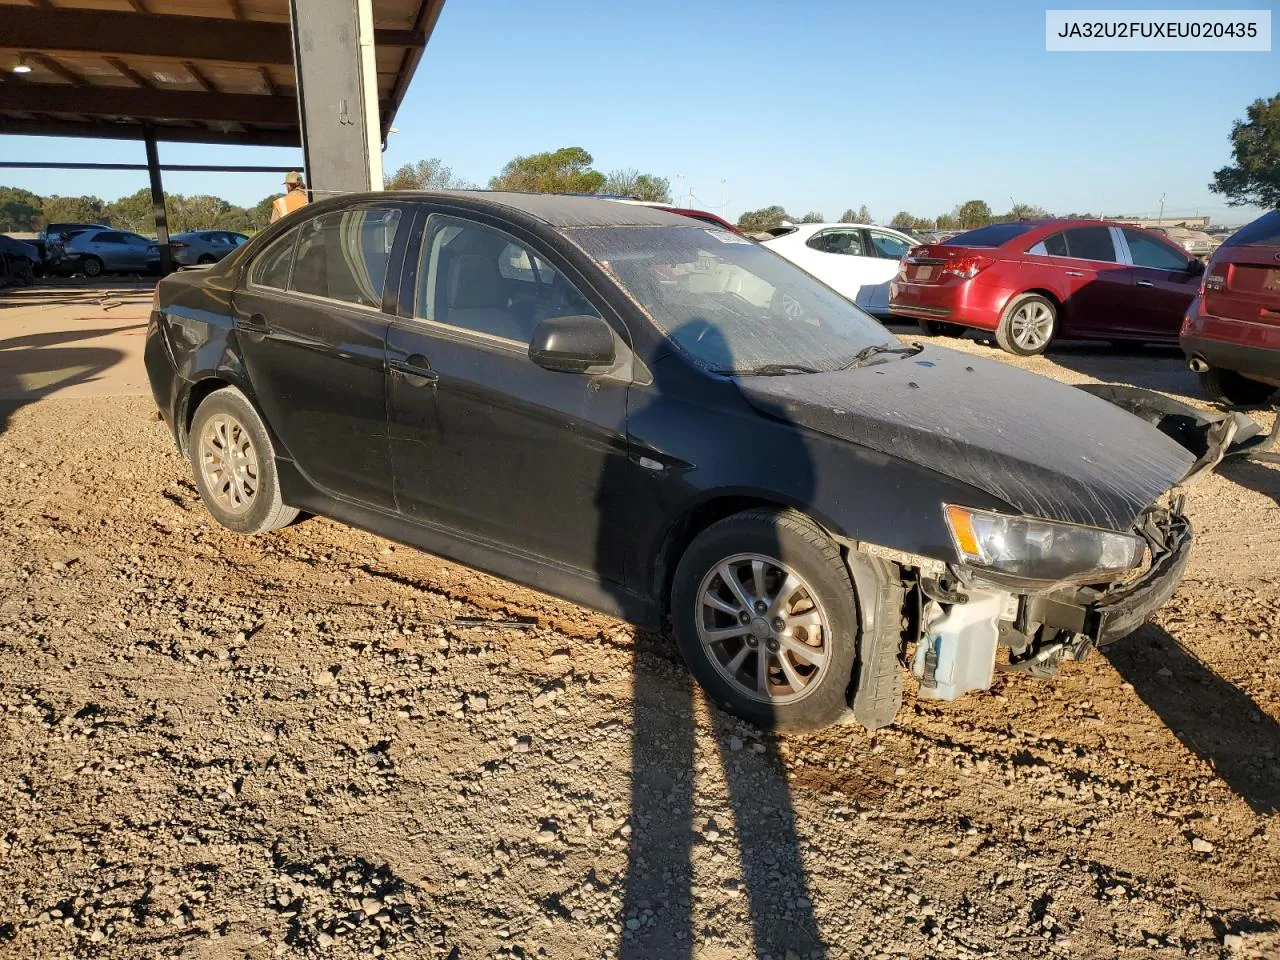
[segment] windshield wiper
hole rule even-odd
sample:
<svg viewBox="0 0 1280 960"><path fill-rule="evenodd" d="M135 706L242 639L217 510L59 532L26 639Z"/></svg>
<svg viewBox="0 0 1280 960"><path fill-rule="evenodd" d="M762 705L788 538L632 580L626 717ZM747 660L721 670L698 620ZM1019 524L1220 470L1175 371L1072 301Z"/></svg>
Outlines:
<svg viewBox="0 0 1280 960"><path fill-rule="evenodd" d="M791 374L813 374L823 372L815 368L801 364L785 363L769 363L757 367L744 369L718 369L711 371L717 374L728 376L781 376Z"/></svg>
<svg viewBox="0 0 1280 960"><path fill-rule="evenodd" d="M870 345L857 352L846 365L840 368L844 370L855 368L864 364L875 357L882 354L898 354L906 356L916 355L924 349L923 345L918 343L907 345L884 343Z"/></svg>

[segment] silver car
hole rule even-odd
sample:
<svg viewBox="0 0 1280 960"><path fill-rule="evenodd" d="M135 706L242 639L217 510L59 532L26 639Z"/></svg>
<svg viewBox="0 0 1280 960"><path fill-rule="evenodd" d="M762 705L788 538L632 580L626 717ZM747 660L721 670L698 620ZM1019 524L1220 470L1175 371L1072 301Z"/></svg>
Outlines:
<svg viewBox="0 0 1280 960"><path fill-rule="evenodd" d="M63 263L93 279L107 272L142 272L148 269L147 250L152 241L135 233L108 229L98 230L91 229L74 235L64 244Z"/></svg>
<svg viewBox="0 0 1280 960"><path fill-rule="evenodd" d="M171 235L170 240L173 260L176 265L185 266L210 264L218 262L241 245L248 241L248 237L237 232L216 230L197 230ZM158 266L160 257L157 243L152 241L149 251L149 260L153 266Z"/></svg>

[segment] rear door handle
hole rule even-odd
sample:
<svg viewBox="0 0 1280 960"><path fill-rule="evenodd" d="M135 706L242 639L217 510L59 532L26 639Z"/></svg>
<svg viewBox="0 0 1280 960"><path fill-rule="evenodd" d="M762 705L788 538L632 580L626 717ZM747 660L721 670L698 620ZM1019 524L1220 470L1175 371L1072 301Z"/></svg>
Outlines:
<svg viewBox="0 0 1280 960"><path fill-rule="evenodd" d="M438 381L438 374L432 369L426 357L420 354L413 354L403 359L393 359L388 362L388 367L391 375L403 377L407 383L413 386L422 386Z"/></svg>
<svg viewBox="0 0 1280 960"><path fill-rule="evenodd" d="M1136 285L1140 287L1149 287L1147 288L1155 287L1153 281L1141 280L1136 281Z"/></svg>
<svg viewBox="0 0 1280 960"><path fill-rule="evenodd" d="M1067 276L1078 277L1082 277L1086 275L1082 272L1078 271L1069 270L1065 272Z"/></svg>

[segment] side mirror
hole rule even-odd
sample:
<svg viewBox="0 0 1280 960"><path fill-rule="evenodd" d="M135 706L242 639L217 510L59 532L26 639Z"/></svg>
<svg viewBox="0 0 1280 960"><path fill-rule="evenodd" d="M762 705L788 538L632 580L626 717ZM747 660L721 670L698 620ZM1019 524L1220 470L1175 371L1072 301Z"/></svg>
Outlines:
<svg viewBox="0 0 1280 960"><path fill-rule="evenodd" d="M615 359L615 343L613 331L603 319L593 316L575 315L548 318L540 322L534 330L529 347L529 357L533 363L548 370L571 373L590 373L611 366Z"/></svg>

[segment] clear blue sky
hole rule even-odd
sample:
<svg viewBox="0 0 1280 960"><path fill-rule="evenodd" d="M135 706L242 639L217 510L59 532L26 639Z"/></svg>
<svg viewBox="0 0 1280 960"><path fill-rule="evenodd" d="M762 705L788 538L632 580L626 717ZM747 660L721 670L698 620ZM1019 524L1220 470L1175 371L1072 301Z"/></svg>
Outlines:
<svg viewBox="0 0 1280 960"><path fill-rule="evenodd" d="M883 221L901 209L931 217L973 197L1007 210L1011 197L1059 212L1155 213L1164 192L1166 213L1210 213L1217 222L1244 222L1257 211L1230 209L1206 188L1213 171L1230 160L1227 132L1251 100L1280 93L1280 51L1253 53L1046 53L1045 6L1068 7L1063 1L866 3L829 0L601 3L596 0L448 0L383 157L387 169L424 157L438 156L459 175L483 185L511 156L574 144L587 148L601 171L630 166L670 178L674 192L692 189L696 204L730 214L778 202L797 215L815 209L831 218L864 202ZM108 200L146 185L144 174L2 171L3 181L43 193L93 193ZM2 150L8 158L143 161L141 144L5 137ZM277 190L275 175L170 174L165 187L184 193L211 192L245 205ZM162 144L162 159L174 162L293 163L300 151ZM1216 5L1200 0L1199 7L1268 9L1268 4L1244 0ZM1171 2L1148 4L1129 0L1116 8L1196 8Z"/></svg>

